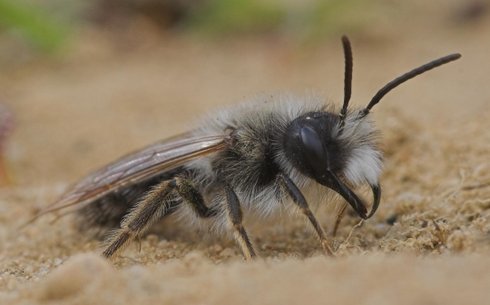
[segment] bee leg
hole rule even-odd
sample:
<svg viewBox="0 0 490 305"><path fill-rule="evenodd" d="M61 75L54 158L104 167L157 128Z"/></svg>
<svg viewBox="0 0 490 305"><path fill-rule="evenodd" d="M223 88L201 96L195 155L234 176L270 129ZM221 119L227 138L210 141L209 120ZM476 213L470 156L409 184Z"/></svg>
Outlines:
<svg viewBox="0 0 490 305"><path fill-rule="evenodd" d="M226 205L229 220L233 227L235 239L239 245L246 260L250 260L256 257L256 254L252 244L242 224L243 215L237 195L229 185L225 185L226 200L227 206Z"/></svg>
<svg viewBox="0 0 490 305"><path fill-rule="evenodd" d="M332 237L335 237L337 233L338 229L339 226L345 214L345 211L347 207L347 203L343 202L341 207L337 213L336 219L332 232Z"/></svg>
<svg viewBox="0 0 490 305"><path fill-rule="evenodd" d="M121 224L121 228L115 233L114 237L110 239L108 247L104 250L103 255L108 258L124 247L129 242L143 233L155 222L163 217L168 211L170 204L170 200L174 198L172 192L176 186L175 179L165 181L157 185L150 191L144 197L124 219Z"/></svg>
<svg viewBox="0 0 490 305"><path fill-rule="evenodd" d="M294 203L299 207L301 211L308 219L313 226L320 240L322 246L327 255L333 256L333 252L330 246L330 242L329 242L323 229L316 219L308 205L306 200L303 195L299 189L290 178L283 174L279 174L278 179L281 186L285 188L288 193L292 198Z"/></svg>
<svg viewBox="0 0 490 305"><path fill-rule="evenodd" d="M198 216L202 218L206 218L218 215L217 214L217 209L209 208L205 205L204 200L201 194L192 184L190 180L182 178L175 178L176 184L176 189L179 195L183 198L185 202L189 203L196 214Z"/></svg>

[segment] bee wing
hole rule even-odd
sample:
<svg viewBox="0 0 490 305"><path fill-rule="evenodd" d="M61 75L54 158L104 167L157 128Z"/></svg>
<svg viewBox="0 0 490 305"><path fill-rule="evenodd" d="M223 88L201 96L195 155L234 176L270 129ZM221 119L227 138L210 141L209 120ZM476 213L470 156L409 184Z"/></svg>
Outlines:
<svg viewBox="0 0 490 305"><path fill-rule="evenodd" d="M145 181L163 173L170 171L194 159L221 151L226 146L225 142L226 136L222 135L202 137L196 137L189 134L184 134L156 143L143 149L127 155L104 167L90 174L70 188L59 200L37 214L35 218L45 214L72 206L91 202L109 193L116 191L133 184Z"/></svg>

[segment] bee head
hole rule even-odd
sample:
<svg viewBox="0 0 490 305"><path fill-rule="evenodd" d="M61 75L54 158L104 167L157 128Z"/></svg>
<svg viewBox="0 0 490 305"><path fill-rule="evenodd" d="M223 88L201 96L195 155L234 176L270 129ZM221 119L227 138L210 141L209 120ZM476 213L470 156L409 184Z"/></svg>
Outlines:
<svg viewBox="0 0 490 305"><path fill-rule="evenodd" d="M292 121L287 130L284 139L284 147L289 160L300 172L341 195L363 219L371 217L378 207L380 201L381 189L379 185L379 176L381 172L381 153L377 148L375 141L376 130L368 117L370 110L388 93L393 89L406 81L432 69L460 58L461 54L452 54L432 61L400 76L388 83L377 92L365 108L354 112L348 109L352 88L352 71L353 63L351 46L347 37L343 36L342 41L345 59L344 96L343 106L339 114L321 111L304 114ZM355 186L368 183L373 193L373 201L369 214L364 203L349 186Z"/></svg>
<svg viewBox="0 0 490 305"><path fill-rule="evenodd" d="M355 121L349 118L344 125L342 134L340 127L341 119L339 115L327 112L312 112L301 116L292 121L286 131L284 138L284 148L289 161L300 172L336 192L344 198L363 219L372 216L373 210L368 216L366 206L350 187L367 182L371 185L375 196L374 208L378 206L380 195L378 180L381 169L381 154L376 148L372 134L374 134L374 126L364 119L356 123L362 128L354 128Z"/></svg>

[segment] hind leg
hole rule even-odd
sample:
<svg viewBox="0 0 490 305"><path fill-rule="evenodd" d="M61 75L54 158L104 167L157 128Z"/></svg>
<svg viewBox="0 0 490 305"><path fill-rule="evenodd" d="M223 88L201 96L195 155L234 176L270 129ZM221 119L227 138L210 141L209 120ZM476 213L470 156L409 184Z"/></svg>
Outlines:
<svg viewBox="0 0 490 305"><path fill-rule="evenodd" d="M131 241L143 233L155 222L165 216L168 208L169 202L173 199L172 192L174 184L170 184L173 180L163 182L154 187L151 191L147 193L144 197L128 215L124 219L121 224L121 229L116 231L113 238L110 238L108 247L104 250L103 255L106 257L110 257L125 246Z"/></svg>
<svg viewBox="0 0 490 305"><path fill-rule="evenodd" d="M99 238L105 235L106 231L110 229L117 228L120 224L122 219L128 212L132 206L124 197L113 194L111 194L95 201L77 211L76 218L75 217L77 229L81 232L87 232L92 233Z"/></svg>
<svg viewBox="0 0 490 305"><path fill-rule="evenodd" d="M109 257L121 249L131 241L145 232L151 225L176 209L176 200L183 199L182 202L190 204L198 217L206 218L216 215L216 210L206 206L201 194L192 184L189 180L177 177L174 179L162 182L154 187L151 191L147 193L141 201L136 205L135 209L127 215L121 224L121 229L117 231L113 238L109 241L109 245L103 253L104 256ZM173 192L175 190L177 194Z"/></svg>
<svg viewBox="0 0 490 305"><path fill-rule="evenodd" d="M84 233L88 232L93 233L100 238L105 236L108 230L114 229L119 227L123 218L145 195L151 188L168 179L154 179L147 182L129 187L120 191L106 195L83 207L77 211L76 224L79 230Z"/></svg>
<svg viewBox="0 0 490 305"><path fill-rule="evenodd" d="M176 177L174 180L175 187L177 192L184 201L190 205L197 216L203 218L207 218L212 217L217 215L217 211L214 207L208 208L204 202L204 200L201 194L194 186L191 181L183 178Z"/></svg>

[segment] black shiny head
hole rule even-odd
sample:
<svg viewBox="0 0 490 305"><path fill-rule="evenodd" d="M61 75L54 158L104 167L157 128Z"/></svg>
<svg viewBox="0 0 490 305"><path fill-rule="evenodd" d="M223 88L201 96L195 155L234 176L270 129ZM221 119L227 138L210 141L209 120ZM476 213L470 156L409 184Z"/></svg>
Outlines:
<svg viewBox="0 0 490 305"><path fill-rule="evenodd" d="M284 141L284 145L287 155L295 167L299 169L304 174L314 179L323 184L330 179L327 171L337 172L342 169L344 163L341 143L332 137L331 132L339 122L339 116L326 112L312 112L297 118L291 123L287 129Z"/></svg>
<svg viewBox="0 0 490 305"><path fill-rule="evenodd" d="M332 131L336 129L339 123L340 117L334 114L326 112L312 112L299 117L292 121L286 131L283 144L287 157L294 167L303 174L313 179L319 183L339 193L354 209L362 218L367 218L367 211L365 205L359 197L347 186L338 178L343 170L346 162L345 157L347 154L345 144L339 139L334 137Z"/></svg>

